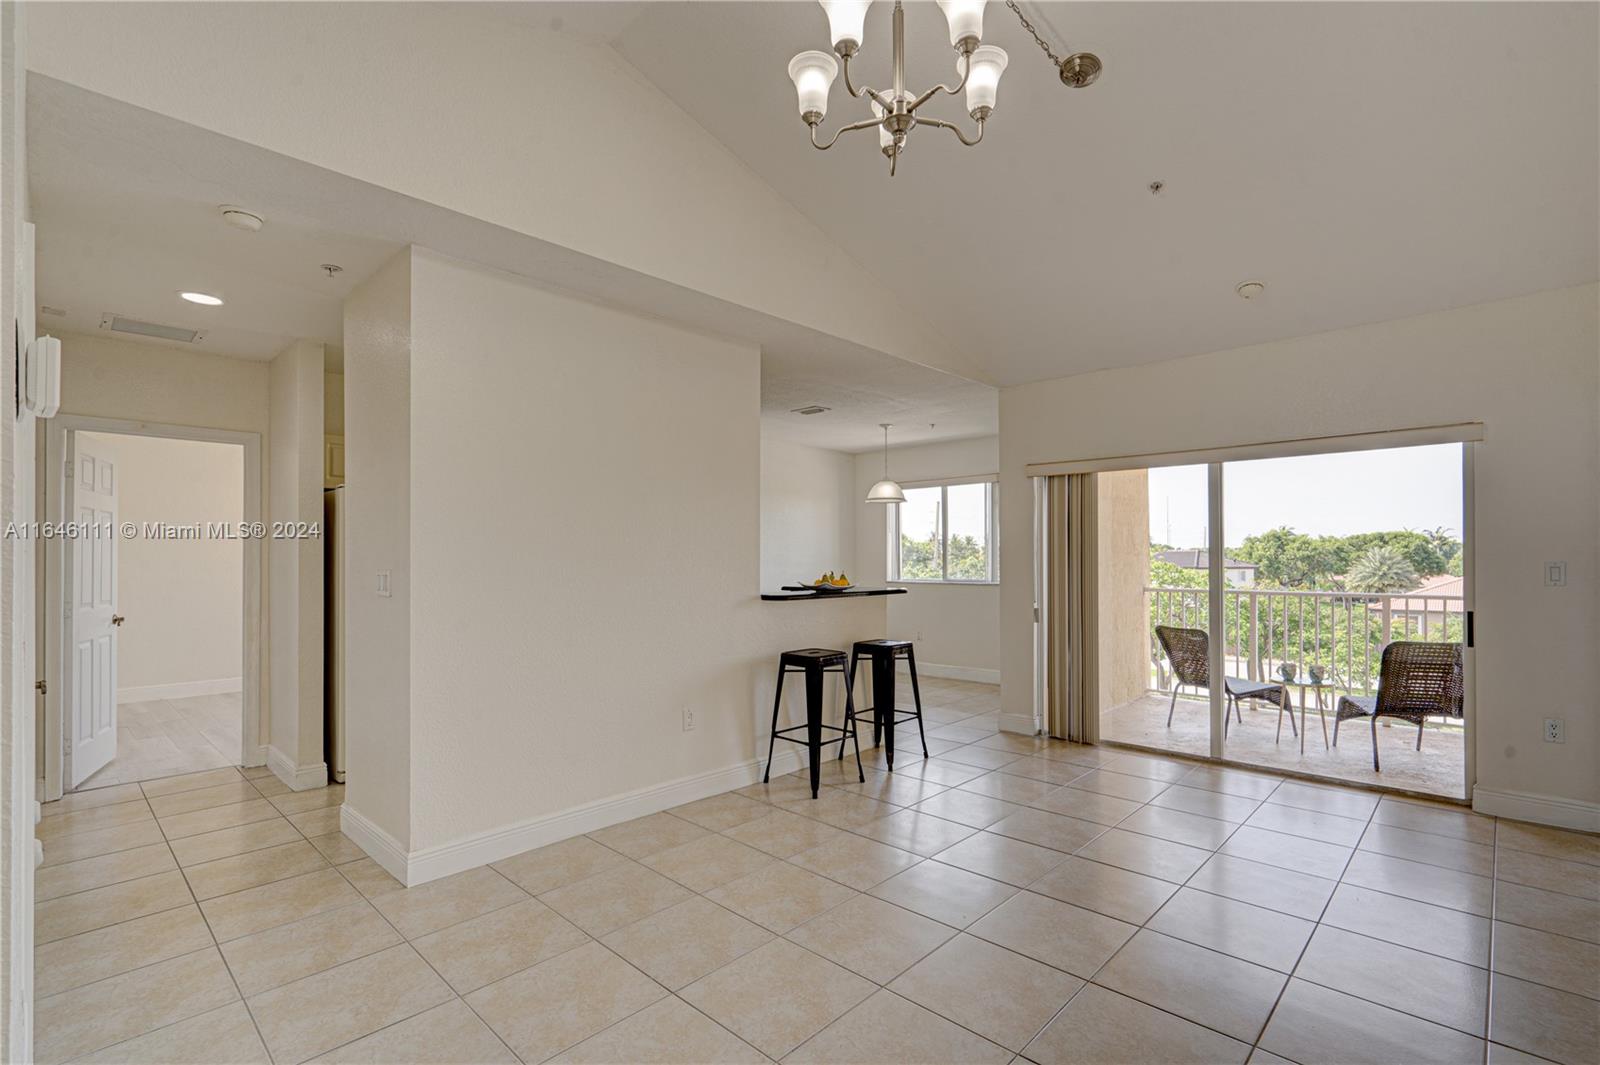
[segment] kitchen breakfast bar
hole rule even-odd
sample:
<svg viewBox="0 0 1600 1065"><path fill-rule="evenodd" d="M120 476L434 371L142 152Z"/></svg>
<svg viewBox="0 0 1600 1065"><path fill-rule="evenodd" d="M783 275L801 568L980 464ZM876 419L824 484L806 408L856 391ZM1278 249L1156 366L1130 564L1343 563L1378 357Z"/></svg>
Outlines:
<svg viewBox="0 0 1600 1065"><path fill-rule="evenodd" d="M887 769L893 772L895 724L915 719L924 758L928 756L923 726L914 648L911 641L881 638L855 641L849 651L812 647L781 653L765 781L770 777L773 750L778 739L806 745L809 751L810 786L814 800L819 792L823 731L837 732L842 759L846 740L855 744L858 778L865 780L860 761L854 693L857 666L864 657L870 662L872 706L860 711L872 717L874 746L882 743ZM798 602L906 594L906 588L856 588L825 590L792 584L775 593L763 593L760 599L771 602ZM778 728L784 679L789 673L803 673L806 687L806 724L783 729ZM829 673L837 673L845 680L845 713L841 726L822 723L824 676ZM897 709L895 699L897 660L907 659L913 694L913 709ZM804 738L788 735L804 731Z"/></svg>

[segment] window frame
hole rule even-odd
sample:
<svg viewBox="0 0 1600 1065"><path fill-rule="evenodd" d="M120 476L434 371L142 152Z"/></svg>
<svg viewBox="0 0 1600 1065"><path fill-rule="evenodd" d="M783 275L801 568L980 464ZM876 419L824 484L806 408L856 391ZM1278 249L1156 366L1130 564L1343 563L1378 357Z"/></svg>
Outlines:
<svg viewBox="0 0 1600 1065"><path fill-rule="evenodd" d="M941 576L937 578L910 578L901 576L901 511L903 504L891 504L888 509L893 512L887 516L887 584L895 585L997 586L1000 582L998 519L999 511L999 483L998 474L915 482L901 482L904 490L939 488L939 535ZM979 484L986 488L986 527L988 574L986 578L977 580L952 577L949 570L948 494L950 488Z"/></svg>

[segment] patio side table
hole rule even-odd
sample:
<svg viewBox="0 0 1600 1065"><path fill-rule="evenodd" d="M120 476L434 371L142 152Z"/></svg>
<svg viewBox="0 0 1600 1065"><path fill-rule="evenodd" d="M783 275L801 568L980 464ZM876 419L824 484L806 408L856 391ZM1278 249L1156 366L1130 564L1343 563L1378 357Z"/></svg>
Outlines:
<svg viewBox="0 0 1600 1065"><path fill-rule="evenodd" d="M1303 675L1288 683L1300 689L1300 742L1301 754L1305 754L1307 699L1307 689L1314 691L1323 733L1325 749L1330 749L1328 729L1326 721L1326 709L1324 691L1331 693L1334 686L1330 678L1325 677L1320 681L1314 681L1307 675Z"/></svg>

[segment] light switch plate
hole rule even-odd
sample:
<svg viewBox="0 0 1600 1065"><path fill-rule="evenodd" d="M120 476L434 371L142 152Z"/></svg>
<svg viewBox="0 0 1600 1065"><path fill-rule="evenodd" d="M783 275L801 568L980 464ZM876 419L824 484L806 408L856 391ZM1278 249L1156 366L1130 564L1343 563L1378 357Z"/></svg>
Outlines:
<svg viewBox="0 0 1600 1065"><path fill-rule="evenodd" d="M1566 564L1563 560L1545 563L1545 585L1552 587L1566 586Z"/></svg>
<svg viewBox="0 0 1600 1065"><path fill-rule="evenodd" d="M382 597L392 597L392 592L391 571L379 571L377 575L377 585L376 590L378 595Z"/></svg>

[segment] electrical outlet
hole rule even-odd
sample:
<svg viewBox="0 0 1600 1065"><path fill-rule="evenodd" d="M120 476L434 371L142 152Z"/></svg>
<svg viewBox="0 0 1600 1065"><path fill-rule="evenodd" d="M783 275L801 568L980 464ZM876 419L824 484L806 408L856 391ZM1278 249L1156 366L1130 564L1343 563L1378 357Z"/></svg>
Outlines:
<svg viewBox="0 0 1600 1065"><path fill-rule="evenodd" d="M1544 722L1544 742L1559 743L1564 743L1564 719L1556 718L1547 718Z"/></svg>
<svg viewBox="0 0 1600 1065"><path fill-rule="evenodd" d="M693 708L685 706L682 710L682 726L684 731L692 731L695 727L695 716Z"/></svg>

